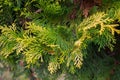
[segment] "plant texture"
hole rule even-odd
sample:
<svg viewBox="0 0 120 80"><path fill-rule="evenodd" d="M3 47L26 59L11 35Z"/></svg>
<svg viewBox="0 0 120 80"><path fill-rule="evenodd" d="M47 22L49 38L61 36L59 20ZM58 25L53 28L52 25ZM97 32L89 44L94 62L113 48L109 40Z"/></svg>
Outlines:
<svg viewBox="0 0 120 80"><path fill-rule="evenodd" d="M118 76L119 72L119 56L120 58L119 51L119 36L120 32L119 28L120 24L120 19L119 15L120 11L120 1L118 0L113 1L107 0L78 0L25 0L27 1L19 0L14 1L10 0L1 0L0 3L0 61L2 65L11 70L13 79L17 79L17 76L21 75L21 73L25 73L27 75L23 77L29 76L31 79L54 80L59 79L61 75L66 80L74 80L72 79L79 80L119 80Z"/></svg>

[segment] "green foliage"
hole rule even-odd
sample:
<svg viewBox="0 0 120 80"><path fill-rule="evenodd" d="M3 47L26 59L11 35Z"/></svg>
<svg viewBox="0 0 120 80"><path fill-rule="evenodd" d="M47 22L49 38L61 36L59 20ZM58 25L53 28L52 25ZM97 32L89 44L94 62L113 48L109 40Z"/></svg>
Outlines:
<svg viewBox="0 0 120 80"><path fill-rule="evenodd" d="M119 14L120 12L120 1L118 0L113 1L105 0L103 2L102 7L94 7L93 11L91 11L90 16L86 18L82 18L80 10L76 11L76 15L69 13L74 9L80 7L74 4L73 5L73 0L24 0L26 1L20 0L1 0L0 3L0 40L0 61L11 66L15 77L22 72L30 73L31 68L35 69L34 72L36 72L39 78L45 80L55 80L59 78L58 76L64 76L65 80L106 80L106 79L119 80L117 74L120 72L118 66L113 64L117 60L115 56L111 57L106 48L110 49L110 52L114 51L114 45L117 44L116 37L116 33L120 35L120 30L116 28L118 28L120 20ZM69 19L70 14L77 17L73 20ZM118 70L112 74L110 73L112 69ZM19 73L16 71L20 69L24 70ZM23 62L21 68L20 65L21 61Z"/></svg>
<svg viewBox="0 0 120 80"><path fill-rule="evenodd" d="M5 57L5 58L9 58L10 55L14 53L16 53L13 55L18 55L22 54L24 61L27 65L27 67L36 66L42 64L42 63L47 64L49 72L51 73L55 73L59 68L60 70L60 65L65 64L66 64L67 67L71 69L68 70L72 73L74 73L76 68L81 68L81 67L83 63L83 56L87 56L85 55L88 54L86 49L89 49L88 45L91 43L96 43L94 44L98 45L99 49L107 47L112 48L115 41L114 37L113 35L116 29L113 27L117 26L109 23L112 21L112 20L104 16L107 16L103 13L98 13L88 18L79 25L79 27L77 27L77 33L79 33L75 35L79 36L77 38L78 40L73 43L72 42L74 41L67 41L67 37L66 38L62 36L65 33L60 32L59 29L64 32L64 29L60 29L61 26L56 27L55 29L53 28L47 27L37 26L33 23L29 23L28 26L25 27L28 29L24 30L20 30L20 31L16 29L15 25L8 27L1 27L2 33L0 39L1 45L1 52L0 50L1 55ZM70 33L66 33L66 36L68 36L71 38L73 37L68 34ZM58 29L58 31L54 31ZM71 45L75 44L74 45L74 46ZM81 36L78 35L80 34Z"/></svg>
<svg viewBox="0 0 120 80"><path fill-rule="evenodd" d="M58 64L59 65L63 63L65 61L64 58L66 55L67 57L66 53L69 49L70 45L63 39L53 30L49 28L45 28L43 27L37 26L34 24L29 24L28 29L28 30L23 31L23 30L18 33L14 26L12 28L10 27L11 28L5 27L1 27L2 31L3 34L1 35L0 40L2 42L1 45L1 55L5 56L6 58L10 56L13 52L16 52L16 55L20 54L24 54L23 55L27 64L30 65L37 64L37 62L41 62L40 63L44 61L43 56L44 56L48 55L49 57L44 59L48 59L44 62L48 62L47 63L50 61L49 65L55 61L60 64ZM63 59L58 58L60 57L63 57ZM50 68L52 67L52 66L54 67L53 64ZM51 69L49 69L51 71L52 73ZM54 64L56 65L58 65L56 64ZM56 68L52 68L54 69ZM51 56L52 55L54 56Z"/></svg>
<svg viewBox="0 0 120 80"><path fill-rule="evenodd" d="M97 13L90 17L86 19L84 19L84 20L79 26L77 29L78 34L79 34L81 35L79 40L75 43L75 46L82 47L83 47L82 42L87 42L88 45L89 41L93 42L94 43L99 46L99 49L107 47L111 49L112 51L113 45L114 44L115 44L114 34L115 32L119 33L120 31L115 28L117 25L115 24L110 24L113 20L107 17L106 18L106 14L99 12L101 13Z"/></svg>

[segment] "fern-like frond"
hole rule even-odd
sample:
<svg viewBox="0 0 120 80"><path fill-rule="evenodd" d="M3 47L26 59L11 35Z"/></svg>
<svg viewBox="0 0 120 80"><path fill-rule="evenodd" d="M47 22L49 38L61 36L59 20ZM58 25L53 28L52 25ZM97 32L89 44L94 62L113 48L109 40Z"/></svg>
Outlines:
<svg viewBox="0 0 120 80"><path fill-rule="evenodd" d="M16 48L17 43L16 38L18 38L20 35L18 31L16 29L14 23L12 26L8 27L7 26L3 27L1 25L0 29L3 31L1 31L2 33L0 37L0 43L1 41L0 46L0 54L4 55L6 58L17 49Z"/></svg>
<svg viewBox="0 0 120 80"><path fill-rule="evenodd" d="M0 46L0 50L1 48L0 54L6 57L7 58L11 54L14 52L16 56L22 54L24 59L23 59L26 63L28 68L29 67L32 65L40 65L40 63L44 62L49 63L49 66L50 66L54 66L50 63L52 62L52 64L54 63L53 60L58 60L55 62L59 65L65 63L66 57L69 53L71 49L71 43L69 43L59 35L60 34L54 31L56 30L49 28L51 27L46 27L38 26L33 23L28 23L27 30L19 30L19 31L14 27L16 26L6 27L1 27L2 33L0 37L0 42L1 40ZM48 66L48 71L49 69L50 73L57 72L55 71L59 68L53 68L54 70L52 71ZM46 60L45 56L49 56L48 57ZM61 58L62 56L62 60Z"/></svg>
<svg viewBox="0 0 120 80"><path fill-rule="evenodd" d="M116 30L115 27L119 25L115 24L111 24L112 21L114 21L106 16L108 15L102 12L98 12L100 13L97 13L87 18L81 22L79 26L78 27L77 31L78 33L82 33L82 35L79 39L79 40L75 42L75 46L80 47L82 47L82 44L80 44L87 40L95 42L95 44L99 45L99 49L102 48L109 47L111 50L113 47L114 42L115 44L114 34L115 32L119 33L119 30Z"/></svg>

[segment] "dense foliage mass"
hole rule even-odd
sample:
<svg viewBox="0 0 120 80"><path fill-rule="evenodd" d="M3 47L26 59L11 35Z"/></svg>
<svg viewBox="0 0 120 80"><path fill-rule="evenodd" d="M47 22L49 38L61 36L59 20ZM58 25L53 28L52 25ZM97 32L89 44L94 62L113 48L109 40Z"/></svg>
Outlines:
<svg viewBox="0 0 120 80"><path fill-rule="evenodd" d="M120 43L119 39L120 35L120 6L120 0L1 0L0 3L0 71L0 80L3 78L2 71L5 66L12 74L11 80L15 79L20 80L18 77L22 75L22 79L28 80L28 76L32 80L58 80L61 78L65 80L120 80L119 76L120 72L120 58Z"/></svg>

